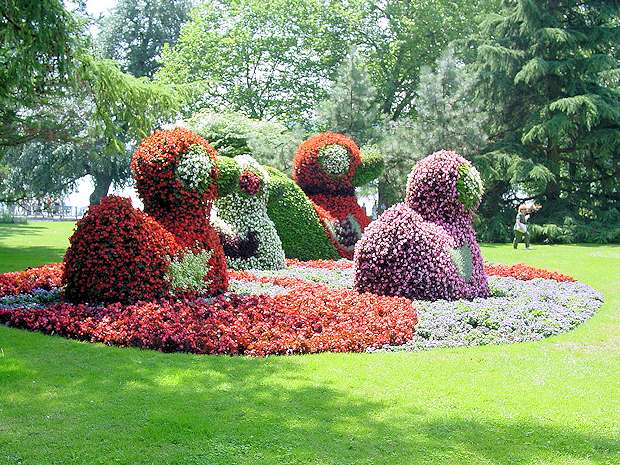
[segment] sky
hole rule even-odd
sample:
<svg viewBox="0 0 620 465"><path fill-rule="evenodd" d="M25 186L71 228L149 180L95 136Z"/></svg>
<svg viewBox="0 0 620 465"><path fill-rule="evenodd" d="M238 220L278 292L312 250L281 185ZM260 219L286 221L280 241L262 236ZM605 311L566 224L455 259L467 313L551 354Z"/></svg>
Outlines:
<svg viewBox="0 0 620 465"><path fill-rule="evenodd" d="M113 8L116 3L116 0L87 0L87 9L90 14L97 15L105 13L112 8Z"/></svg>

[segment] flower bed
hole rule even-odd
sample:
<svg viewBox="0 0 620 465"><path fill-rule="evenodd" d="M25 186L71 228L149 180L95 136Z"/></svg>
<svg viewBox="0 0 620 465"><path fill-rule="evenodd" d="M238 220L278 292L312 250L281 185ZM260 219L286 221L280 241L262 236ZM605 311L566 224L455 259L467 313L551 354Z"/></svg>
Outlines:
<svg viewBox="0 0 620 465"><path fill-rule="evenodd" d="M0 321L6 325L83 340L122 346L132 346L169 352L182 351L198 353L259 355L305 353L328 351L337 352L363 351L384 346L404 343L412 338L417 319L415 310L408 299L361 294L351 290L330 288L324 285L294 278L280 280L283 286L274 287L273 283L257 295L226 294L210 299L203 298L138 302L132 305L112 304L101 306L60 302L57 293L52 301L31 296L33 279L25 279L20 272L8 276L2 274L3 282L12 281L11 292L27 290L23 293L0 298ZM252 273L231 271L232 282L246 283L257 289L253 282L257 279ZM58 278L49 283L51 289L57 289L61 282ZM23 272L32 277L37 269ZM281 291L270 295L268 291L274 289ZM47 274L49 268L41 268Z"/></svg>
<svg viewBox="0 0 620 465"><path fill-rule="evenodd" d="M139 302L131 305L111 304L104 306L65 303L60 298L61 263L19 272L0 275L0 322L12 326L83 340L121 346L132 346L169 352L180 351L199 353L256 355L387 350L418 350L431 348L519 342L539 339L570 330L590 317L602 303L602 296L591 288L564 275L522 265L485 265L485 270L490 276L491 297L484 299L428 302L358 293L353 290L353 264L349 260L304 262L297 260L287 260L287 268L280 270L230 271L230 292L217 297Z"/></svg>

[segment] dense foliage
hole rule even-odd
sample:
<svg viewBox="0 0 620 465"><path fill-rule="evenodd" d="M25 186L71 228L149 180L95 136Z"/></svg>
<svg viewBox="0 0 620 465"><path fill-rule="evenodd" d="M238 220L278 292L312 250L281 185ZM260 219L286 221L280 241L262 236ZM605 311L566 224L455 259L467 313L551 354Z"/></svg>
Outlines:
<svg viewBox="0 0 620 465"><path fill-rule="evenodd" d="M228 111L224 112L219 112L204 110L193 115L188 121L188 127L202 136L217 150L219 155L230 157L246 154L250 154L263 165L273 166L284 172L290 171L292 158L296 148L302 139L296 131L291 131L280 123L249 118L241 113Z"/></svg>
<svg viewBox="0 0 620 465"><path fill-rule="evenodd" d="M50 94L56 92L56 88L73 72L78 33L78 24L60 0L44 0L33 2L27 2L16 0L7 0L0 4L0 119L0 147L11 146L22 141L29 140L30 134L15 133L16 129L32 118L21 109L36 107L46 101Z"/></svg>
<svg viewBox="0 0 620 465"><path fill-rule="evenodd" d="M616 1L595 1L520 0L505 2L501 14L487 16L484 25L484 39L478 49L479 98L489 110L491 146L476 160L488 185L488 193L480 211L482 218L479 226L484 240L506 239L514 206L525 199L535 199L544 206L536 221L556 225L537 229L537 235L553 241L576 239L605 242L620 240L620 224L618 180L620 173L620 93L618 86L618 21L620 3Z"/></svg>
<svg viewBox="0 0 620 465"><path fill-rule="evenodd" d="M99 25L101 31L97 37L97 44L104 56L117 60L120 64L123 70L137 77L147 76L151 78L159 67L158 59L165 42L172 44L176 41L182 25L188 20L190 8L192 4L191 0L118 0L111 12L102 19Z"/></svg>
<svg viewBox="0 0 620 465"><path fill-rule="evenodd" d="M287 258L293 258L301 260L334 259L339 257L337 250L327 237L324 227L311 202L298 185L283 173L271 167L265 167L270 175L270 189L268 207L268 215L275 225Z"/></svg>
<svg viewBox="0 0 620 465"><path fill-rule="evenodd" d="M433 64L452 41L462 39L477 31L478 19L479 15L495 9L496 0L424 0L414 1L388 0L378 1L359 0L352 2L355 7L348 7L347 16L351 18L350 26L354 41L364 55L372 81L377 90L382 113L392 120L396 120L404 116L416 116L415 94L422 68Z"/></svg>
<svg viewBox="0 0 620 465"><path fill-rule="evenodd" d="M325 96L323 83L331 74L346 51L347 29L337 2L318 0L274 0L267 2L260 0L211 0L202 4L191 12L191 19L183 27L177 43L172 47L164 47L162 55L163 66L158 74L163 81L176 83L203 82L206 88L203 97L196 105L240 111L252 118L263 119L277 118L286 122L303 122L303 116Z"/></svg>
<svg viewBox="0 0 620 465"><path fill-rule="evenodd" d="M85 216L77 223L76 230L70 240L70 246L65 255L63 281L65 288L65 297L72 302L112 302L131 303L140 300L151 300L166 296L170 291L170 283L167 277L168 269L179 248L174 237L153 219L139 210L132 207L130 199L111 196L104 198L100 204L90 208Z"/></svg>
<svg viewBox="0 0 620 465"><path fill-rule="evenodd" d="M328 131L345 134L350 137L359 145L363 145L379 135L381 121L382 117L377 99L377 93L371 81L365 64L357 49L353 48L343 61L329 91L328 98L321 107L319 117L319 126Z"/></svg>
<svg viewBox="0 0 620 465"><path fill-rule="evenodd" d="M469 299L488 296L489 290L480 251L471 222L472 213L477 207L482 195L482 187L475 169L463 158L453 152L439 151L418 162L409 177L405 202L390 208L367 228L355 251L355 286L358 291L428 300L444 300ZM467 206L461 200L460 186L467 186L461 191L466 193ZM470 181L459 182L463 177L473 177ZM465 171L460 168L464 165L468 166Z"/></svg>

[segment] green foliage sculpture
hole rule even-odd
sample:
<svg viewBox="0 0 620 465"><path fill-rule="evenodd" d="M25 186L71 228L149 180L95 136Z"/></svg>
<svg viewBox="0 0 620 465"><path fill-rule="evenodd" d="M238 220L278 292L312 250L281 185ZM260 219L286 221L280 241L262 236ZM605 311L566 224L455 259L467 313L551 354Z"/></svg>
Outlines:
<svg viewBox="0 0 620 465"><path fill-rule="evenodd" d="M274 223L280 237L287 258L295 258L301 260L332 259L340 258L336 249L326 236L324 228L310 200L297 184L283 173L272 167L266 167L271 177L270 194L268 206L268 215Z"/></svg>

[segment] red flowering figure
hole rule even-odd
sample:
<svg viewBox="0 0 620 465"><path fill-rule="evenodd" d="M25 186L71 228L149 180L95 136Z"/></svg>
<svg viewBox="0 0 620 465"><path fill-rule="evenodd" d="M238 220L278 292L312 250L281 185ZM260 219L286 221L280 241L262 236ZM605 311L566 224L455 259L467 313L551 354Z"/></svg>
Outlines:
<svg viewBox="0 0 620 465"><path fill-rule="evenodd" d="M130 199L116 196L108 196L103 199L100 204L90 207L87 213L77 224L76 230L70 239L70 246L65 254L62 280L65 285L65 297L72 302L110 303L114 302L131 303L141 300L151 300L166 296L171 291L167 273L171 262L179 248L174 236L167 231L156 221L141 211L132 207Z"/></svg>
<svg viewBox="0 0 620 465"><path fill-rule="evenodd" d="M183 128L177 128L170 130L158 130L143 140L136 150L132 158L131 167L138 192L144 204L145 212L157 220L164 228L172 233L181 247L194 253L210 252L209 270L204 281L209 283L208 293L214 294L226 290L228 285L225 256L217 233L209 223L210 212L213 200L217 197L217 180L219 172L215 162L216 152L204 139L191 131Z"/></svg>
<svg viewBox="0 0 620 465"><path fill-rule="evenodd" d="M375 155L364 158L354 141L343 135L329 132L317 135L307 140L298 147L293 163L293 178L314 203L316 211L323 223L328 236L342 257L352 259L354 247L370 220L363 209L359 205L355 196L355 187L365 184L379 176L383 166L381 158Z"/></svg>
<svg viewBox="0 0 620 465"><path fill-rule="evenodd" d="M483 188L478 172L469 162L454 152L439 151L418 162L409 177L405 202L394 206L383 213L380 218L370 225L357 245L355 253L355 287L360 292L371 292L382 295L393 295L426 300L454 300L488 296L489 290L480 251L471 222L471 218L481 199Z"/></svg>

